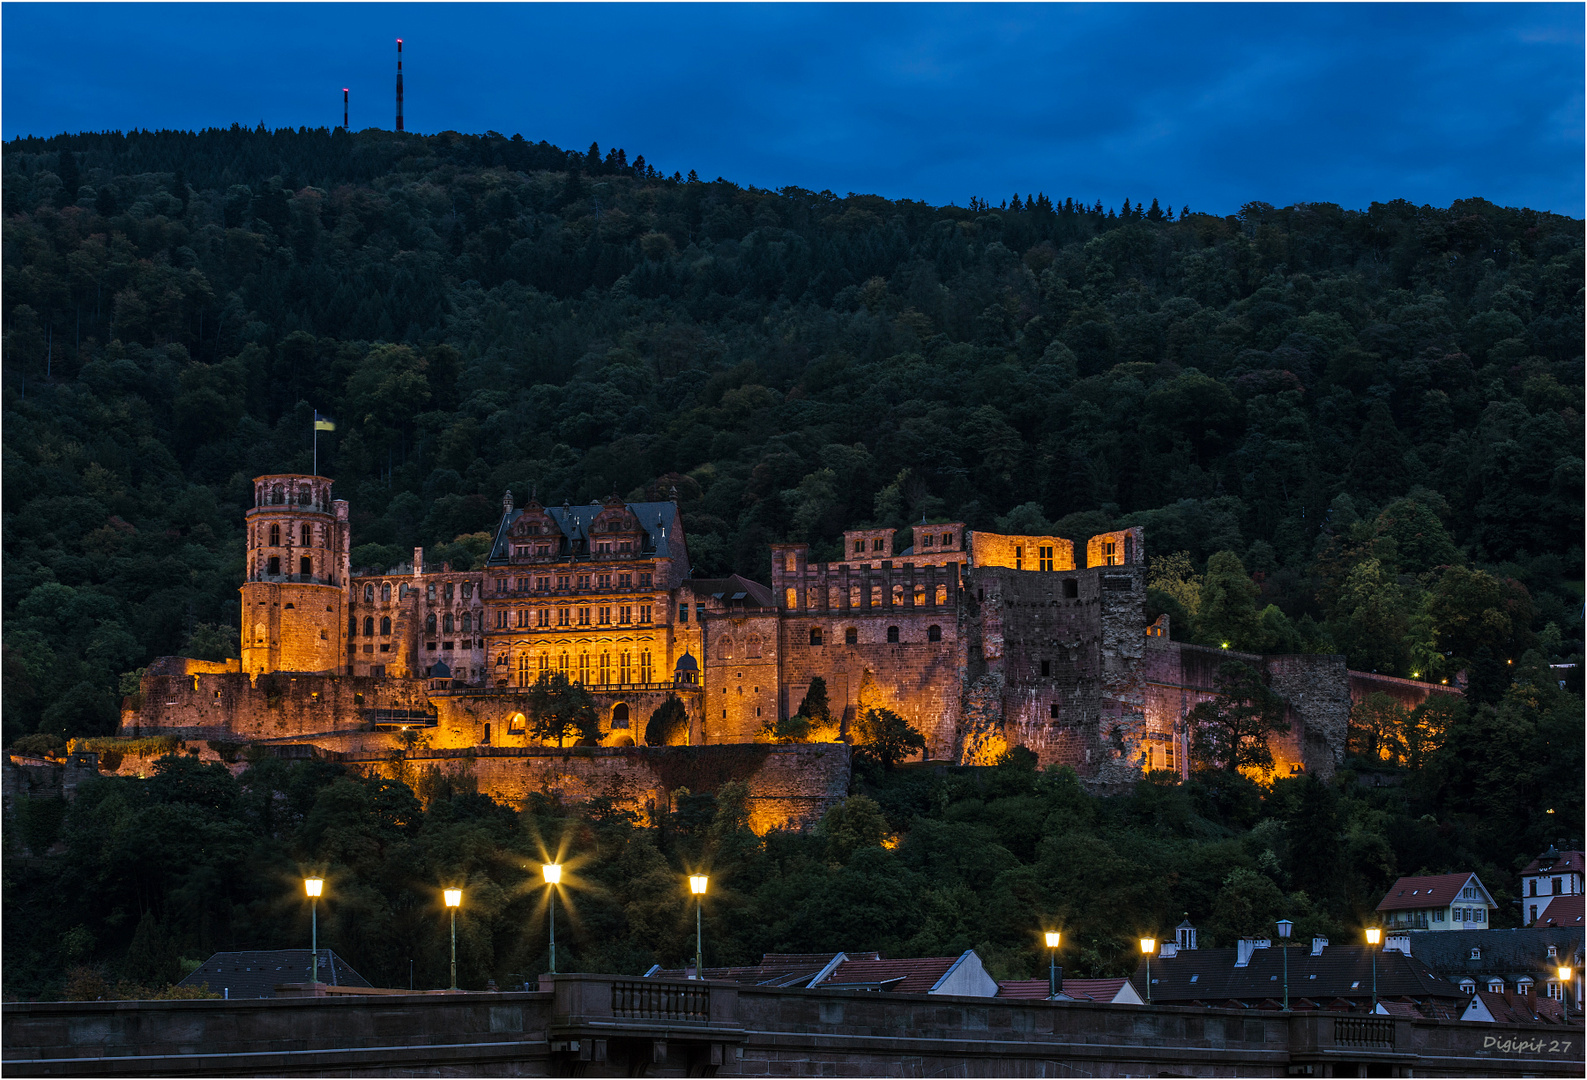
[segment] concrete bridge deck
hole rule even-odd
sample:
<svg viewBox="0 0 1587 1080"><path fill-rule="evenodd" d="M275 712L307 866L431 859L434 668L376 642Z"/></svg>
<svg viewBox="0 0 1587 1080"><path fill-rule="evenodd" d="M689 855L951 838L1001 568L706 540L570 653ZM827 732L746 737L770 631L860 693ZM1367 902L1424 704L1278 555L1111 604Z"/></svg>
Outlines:
<svg viewBox="0 0 1587 1080"><path fill-rule="evenodd" d="M1383 1017L878 994L847 990L796 990L578 974L543 978L539 992L307 997L236 1001L6 1003L0 1063L6 1076L444 1076L448 1075L863 1076L1583 1076L1582 1026L1543 1028Z"/></svg>

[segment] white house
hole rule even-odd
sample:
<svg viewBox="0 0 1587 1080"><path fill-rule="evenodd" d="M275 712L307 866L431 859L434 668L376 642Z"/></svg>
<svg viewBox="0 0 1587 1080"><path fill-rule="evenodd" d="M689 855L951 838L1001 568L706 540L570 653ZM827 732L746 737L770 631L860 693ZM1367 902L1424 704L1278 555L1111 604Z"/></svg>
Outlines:
<svg viewBox="0 0 1587 1080"><path fill-rule="evenodd" d="M1377 907L1386 928L1392 931L1487 929L1491 924L1490 914L1498 905L1474 873L1462 872L1435 876L1403 877L1397 880Z"/></svg>
<svg viewBox="0 0 1587 1080"><path fill-rule="evenodd" d="M1584 857L1581 851L1558 851L1552 844L1549 849L1531 862L1521 873L1522 899L1525 925L1533 925L1547 913L1551 903L1557 896L1582 896Z"/></svg>

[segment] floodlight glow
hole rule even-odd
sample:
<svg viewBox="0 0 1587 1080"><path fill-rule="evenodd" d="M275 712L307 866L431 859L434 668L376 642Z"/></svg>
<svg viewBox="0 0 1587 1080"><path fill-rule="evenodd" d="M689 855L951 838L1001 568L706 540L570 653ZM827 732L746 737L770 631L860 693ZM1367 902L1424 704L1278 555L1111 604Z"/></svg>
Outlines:
<svg viewBox="0 0 1587 1080"><path fill-rule="evenodd" d="M545 883L554 885L560 883L561 873L561 868L560 864L543 864L542 870Z"/></svg>

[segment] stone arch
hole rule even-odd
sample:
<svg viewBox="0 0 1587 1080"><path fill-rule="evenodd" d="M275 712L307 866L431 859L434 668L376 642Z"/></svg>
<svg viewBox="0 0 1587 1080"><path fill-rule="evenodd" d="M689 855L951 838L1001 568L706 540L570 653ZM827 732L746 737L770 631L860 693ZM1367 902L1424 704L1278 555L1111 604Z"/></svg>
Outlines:
<svg viewBox="0 0 1587 1080"><path fill-rule="evenodd" d="M942 639L942 633L940 625L933 624L928 627L927 638L929 642L940 642Z"/></svg>
<svg viewBox="0 0 1587 1080"><path fill-rule="evenodd" d="M526 732L527 722L525 714L521 712L517 712L512 715L509 721L509 733L520 734Z"/></svg>
<svg viewBox="0 0 1587 1080"><path fill-rule="evenodd" d="M612 706L610 726L612 730L627 730L631 728L630 711L629 705L623 701Z"/></svg>
<svg viewBox="0 0 1587 1080"><path fill-rule="evenodd" d="M887 629L887 643L894 644L900 642L900 630L898 626L889 626Z"/></svg>

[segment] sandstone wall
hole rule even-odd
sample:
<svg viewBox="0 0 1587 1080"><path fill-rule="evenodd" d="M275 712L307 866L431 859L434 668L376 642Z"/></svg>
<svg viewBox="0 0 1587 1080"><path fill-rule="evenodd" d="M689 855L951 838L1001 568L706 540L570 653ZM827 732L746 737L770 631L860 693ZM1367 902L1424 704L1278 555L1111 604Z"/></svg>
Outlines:
<svg viewBox="0 0 1587 1080"><path fill-rule="evenodd" d="M976 531L972 535L971 541L973 565L978 568L998 567L1025 570L1041 570L1041 553L1044 548L1052 551L1052 571L1066 571L1075 569L1073 541L1058 536L1012 535L996 534Z"/></svg>

